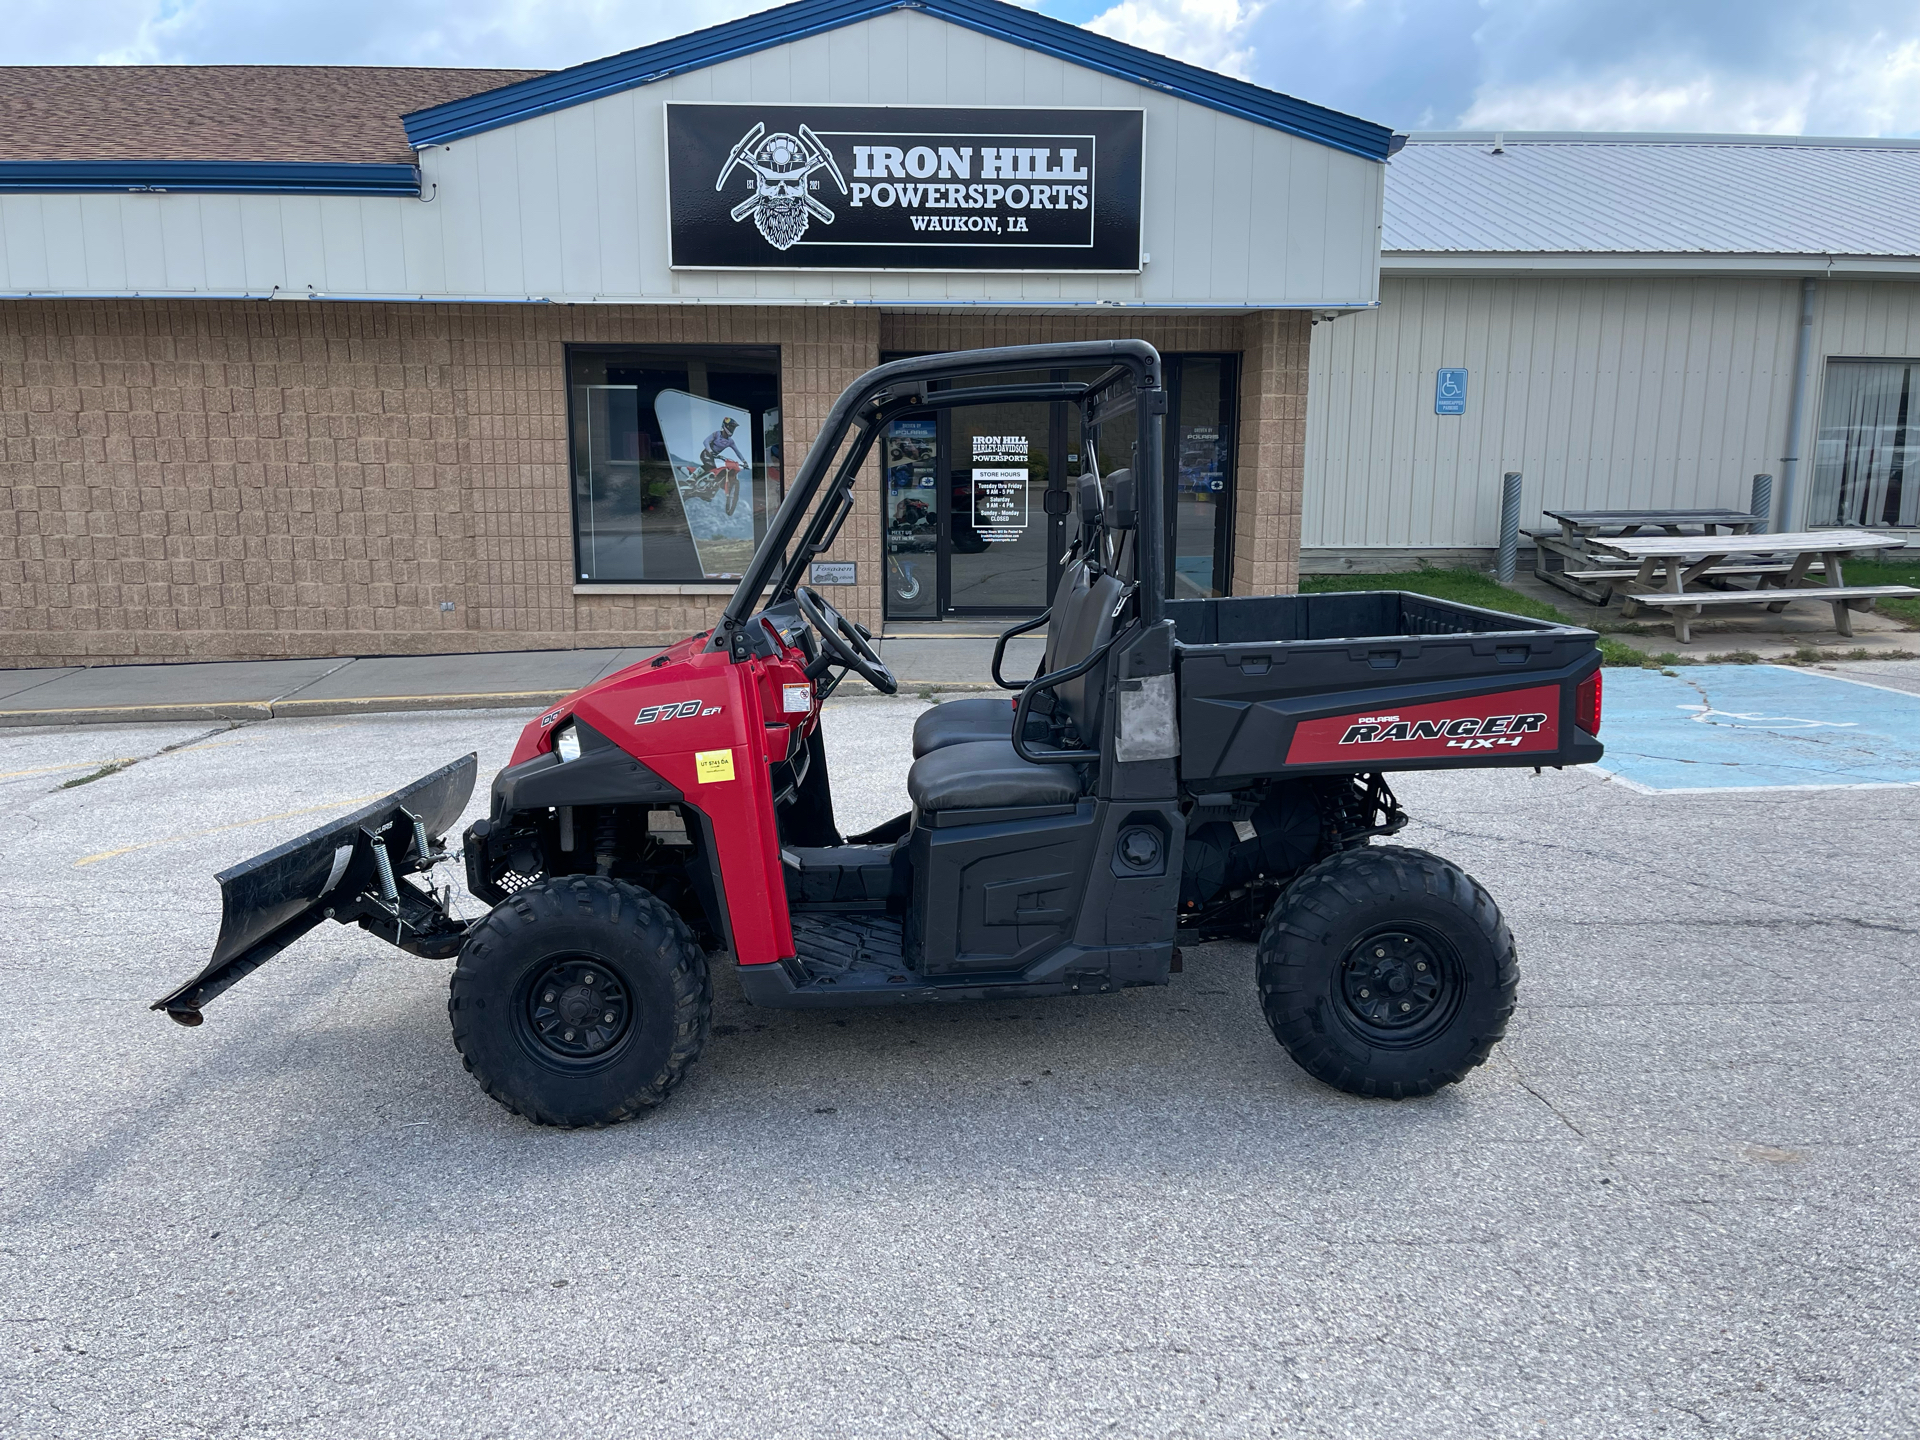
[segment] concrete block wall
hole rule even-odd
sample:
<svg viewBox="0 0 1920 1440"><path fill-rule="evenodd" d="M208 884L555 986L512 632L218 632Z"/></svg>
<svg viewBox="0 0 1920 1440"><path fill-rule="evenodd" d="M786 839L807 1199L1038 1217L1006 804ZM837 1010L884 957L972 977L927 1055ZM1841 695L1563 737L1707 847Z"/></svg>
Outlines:
<svg viewBox="0 0 1920 1440"><path fill-rule="evenodd" d="M1296 573L1308 322L1300 314L890 314L863 307L683 307L404 305L308 302L0 301L0 664L27 665L557 648L657 643L710 627L725 597L703 594L575 592L567 456L564 347L569 343L778 345L782 355L782 403L790 467L805 452L836 395L885 350L928 350L1058 339L1142 336L1164 349L1244 352L1235 591L1290 589ZM834 596L848 613L876 625L881 607L877 462L831 558L859 561L860 585Z"/></svg>

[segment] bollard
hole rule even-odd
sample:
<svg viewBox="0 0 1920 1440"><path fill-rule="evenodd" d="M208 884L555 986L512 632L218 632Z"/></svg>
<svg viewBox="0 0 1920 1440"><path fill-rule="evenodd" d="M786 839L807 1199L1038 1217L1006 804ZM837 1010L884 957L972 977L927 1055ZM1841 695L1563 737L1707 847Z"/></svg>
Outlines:
<svg viewBox="0 0 1920 1440"><path fill-rule="evenodd" d="M1506 472L1503 477L1500 516L1499 546L1495 577L1502 584L1512 583L1516 571L1521 489L1522 476L1520 472Z"/></svg>
<svg viewBox="0 0 1920 1440"><path fill-rule="evenodd" d="M1760 473L1753 476L1751 494L1750 513L1759 518L1753 533L1766 533L1771 531L1773 479L1771 474Z"/></svg>

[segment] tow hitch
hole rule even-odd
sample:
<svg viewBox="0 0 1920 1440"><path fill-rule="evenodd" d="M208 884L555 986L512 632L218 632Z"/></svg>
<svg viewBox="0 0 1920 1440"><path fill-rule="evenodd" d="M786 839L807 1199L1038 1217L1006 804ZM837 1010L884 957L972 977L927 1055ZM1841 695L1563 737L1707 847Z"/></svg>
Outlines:
<svg viewBox="0 0 1920 1440"><path fill-rule="evenodd" d="M209 963L194 978L151 1005L184 1026L202 1024L202 1007L326 919L355 924L408 952L433 959L456 955L471 925L447 913L451 887L438 893L408 880L450 857L443 837L464 810L475 783L478 754L469 754L358 810L218 874L223 905L222 926Z"/></svg>

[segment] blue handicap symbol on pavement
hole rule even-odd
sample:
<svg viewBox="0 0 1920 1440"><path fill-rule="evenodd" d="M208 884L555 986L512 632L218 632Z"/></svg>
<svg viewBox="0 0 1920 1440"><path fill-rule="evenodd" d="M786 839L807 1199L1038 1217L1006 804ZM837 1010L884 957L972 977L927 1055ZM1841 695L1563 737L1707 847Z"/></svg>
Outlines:
<svg viewBox="0 0 1920 1440"><path fill-rule="evenodd" d="M1441 415L1461 415L1465 413L1468 372L1466 368L1443 367L1437 370L1435 397L1435 413Z"/></svg>
<svg viewBox="0 0 1920 1440"><path fill-rule="evenodd" d="M1770 665L1685 666L1671 675L1651 670L1611 668L1604 671L1602 737L1607 753L1597 767L1635 789L1655 792L1767 788L1920 785L1920 696L1826 674Z"/></svg>

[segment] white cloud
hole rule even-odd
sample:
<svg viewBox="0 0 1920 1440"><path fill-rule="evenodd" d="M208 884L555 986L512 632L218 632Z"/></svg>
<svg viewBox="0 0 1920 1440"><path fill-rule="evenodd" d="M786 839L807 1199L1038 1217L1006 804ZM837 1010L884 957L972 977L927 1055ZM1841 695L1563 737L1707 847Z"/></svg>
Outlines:
<svg viewBox="0 0 1920 1440"><path fill-rule="evenodd" d="M678 0L672 7L636 0L294 0L27 0L17 16L10 16L9 60L15 63L246 63L408 65L557 68L630 49L765 8L769 0Z"/></svg>
<svg viewBox="0 0 1920 1440"><path fill-rule="evenodd" d="M1699 76L1664 84L1629 75L1517 85L1481 85L1459 128L1483 130L1564 130L1710 132L1795 134L1804 132L1810 87L1806 82L1783 85L1728 84L1724 77Z"/></svg>
<svg viewBox="0 0 1920 1440"><path fill-rule="evenodd" d="M1241 79L1250 79L1258 58L1246 34L1265 6L1266 0L1125 0L1086 22L1086 27L1116 40Z"/></svg>
<svg viewBox="0 0 1920 1440"><path fill-rule="evenodd" d="M1861 135L1911 134L1920 129L1920 40L1895 41L1877 35L1864 43L1828 46L1824 53L1802 54L1785 74L1759 75L1696 59L1689 65L1668 65L1666 76L1650 75L1648 64L1612 67L1584 77L1566 73L1518 84L1484 81L1459 122L1469 129L1636 130L1747 133Z"/></svg>

